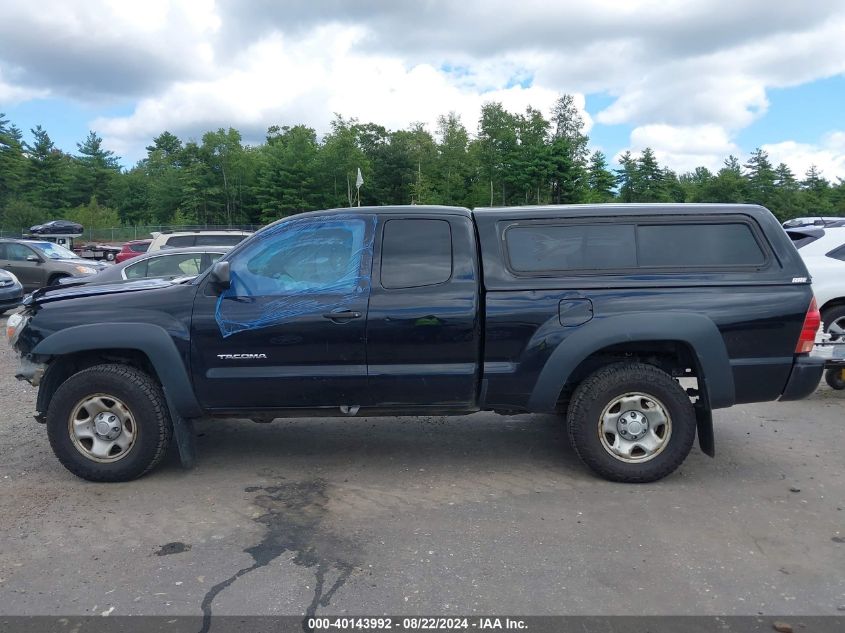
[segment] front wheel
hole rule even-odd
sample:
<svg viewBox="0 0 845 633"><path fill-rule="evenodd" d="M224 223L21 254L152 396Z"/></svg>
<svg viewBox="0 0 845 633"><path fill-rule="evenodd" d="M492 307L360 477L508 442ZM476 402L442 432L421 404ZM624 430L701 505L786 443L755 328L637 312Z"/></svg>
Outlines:
<svg viewBox="0 0 845 633"><path fill-rule="evenodd" d="M95 365L73 375L57 389L50 402L47 413L47 428L50 443L55 455L68 470L81 478L98 482L126 481L139 477L153 468L163 459L170 440L172 429L169 413L161 387L147 374L131 366L116 364Z"/></svg>
<svg viewBox="0 0 845 633"><path fill-rule="evenodd" d="M574 391L568 413L569 438L574 449L582 461L596 473L611 481L641 483L656 481L675 471L689 454L695 437L696 418L693 406L684 390L671 376L656 367L640 363L617 363L600 369L585 379Z"/></svg>

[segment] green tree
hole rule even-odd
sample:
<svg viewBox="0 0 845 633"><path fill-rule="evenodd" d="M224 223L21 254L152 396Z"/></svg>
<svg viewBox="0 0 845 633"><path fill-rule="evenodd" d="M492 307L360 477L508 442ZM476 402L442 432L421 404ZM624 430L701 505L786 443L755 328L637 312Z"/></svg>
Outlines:
<svg viewBox="0 0 845 633"><path fill-rule="evenodd" d="M827 215L833 212L833 204L830 195L830 185L828 181L822 177L816 165L811 165L800 184L803 195L805 213L806 212L813 215Z"/></svg>
<svg viewBox="0 0 845 633"><path fill-rule="evenodd" d="M23 153L22 136L20 130L4 118L4 114L0 112L0 209L20 195L24 182L26 166L26 160Z"/></svg>
<svg viewBox="0 0 845 633"><path fill-rule="evenodd" d="M714 179L708 182L700 201L707 202L739 203L746 201L746 195L747 183L742 173L742 169L737 157L731 155L724 161L724 165L719 171Z"/></svg>
<svg viewBox="0 0 845 633"><path fill-rule="evenodd" d="M102 138L91 130L83 142L77 143L77 147L79 156L73 164L72 179L70 186L73 198L71 202L79 202L88 201L93 197L109 200L111 193L111 188L120 170L119 158L111 151L105 149L102 145Z"/></svg>
<svg viewBox="0 0 845 633"><path fill-rule="evenodd" d="M715 177L713 173L705 167L699 166L692 172L683 175L679 178L679 182L684 192L684 200L686 201L699 203L708 201L708 193L713 184Z"/></svg>
<svg viewBox="0 0 845 633"><path fill-rule="evenodd" d="M315 192L315 168L317 160L318 148L316 133L313 129L302 125L292 127L272 127L268 130L267 142L259 153L256 183L256 193L262 222L272 222L281 217L317 208Z"/></svg>
<svg viewBox="0 0 845 633"><path fill-rule="evenodd" d="M46 215L42 220L57 216L68 204L66 196L69 173L69 160L54 145L46 130L39 125L30 130L33 136L33 144L24 143L23 148L28 160L24 182L25 198L35 208L43 209Z"/></svg>
<svg viewBox="0 0 845 633"><path fill-rule="evenodd" d="M517 201L523 204L533 203L540 204L541 200L541 192L545 194L546 185L550 175L549 150L546 140L549 134L550 124L545 118L540 111L529 106L523 115L516 117L518 144L511 167L511 188L516 192L521 192L523 197Z"/></svg>
<svg viewBox="0 0 845 633"><path fill-rule="evenodd" d="M747 191L748 201L769 207L774 196L776 176L768 155L763 149L757 148L752 153L745 165L747 181Z"/></svg>
<svg viewBox="0 0 845 633"><path fill-rule="evenodd" d="M497 201L501 205L507 205L508 194L506 181L517 146L516 122L514 115L505 110L500 102L492 102L482 105L477 141L478 150L477 155L484 180L489 183L489 205L493 206Z"/></svg>
<svg viewBox="0 0 845 633"><path fill-rule="evenodd" d="M437 147L437 175L440 188L440 197L445 205L460 205L466 203L467 195L467 181L471 171L468 152L469 136L457 113L451 112L447 115L441 115L438 119L437 136L439 140Z"/></svg>
<svg viewBox="0 0 845 633"><path fill-rule="evenodd" d="M617 183L618 183L619 195L621 201L627 203L638 201L640 193L642 188L639 182L639 172L637 168L637 163L630 151L626 151L619 159L620 168L615 170Z"/></svg>
<svg viewBox="0 0 845 633"><path fill-rule="evenodd" d="M88 204L79 206L68 213L69 219L83 225L84 228L92 233L98 229L112 228L120 226L120 219L116 210L99 204L96 197L93 195Z"/></svg>
<svg viewBox="0 0 845 633"><path fill-rule="evenodd" d="M229 225L246 220L242 211L242 197L244 181L244 152L239 131L233 128L220 128L214 132L208 132L203 135L200 155L207 168L205 174L208 179L208 189L207 209L215 221Z"/></svg>
<svg viewBox="0 0 845 633"><path fill-rule="evenodd" d="M589 202L598 203L608 202L613 200L615 196L614 191L616 184L616 179L613 173L609 170L605 155L600 151L596 151L591 155L588 170L588 181L589 191L588 198Z"/></svg>
<svg viewBox="0 0 845 633"><path fill-rule="evenodd" d="M666 202L670 200L666 179L666 174L659 164L653 151L650 147L646 147L635 162L637 188L632 201L637 202Z"/></svg>
<svg viewBox="0 0 845 633"><path fill-rule="evenodd" d="M783 220L796 216L800 213L799 208L800 204L799 199L799 185L793 173L785 163L781 163L774 169L775 177L775 187L772 198L770 210L778 217Z"/></svg>
<svg viewBox="0 0 845 633"><path fill-rule="evenodd" d="M557 204L582 202L586 200L588 190L586 162L588 153L587 149L588 137L583 133L584 125L583 119L577 109L572 95L564 94L558 99L553 107L551 124L553 131L549 152L549 163L551 182L552 202Z"/></svg>
<svg viewBox="0 0 845 633"><path fill-rule="evenodd" d="M44 221L45 215L45 210L23 199L18 198L7 202L2 209L2 215L0 215L0 226L4 233L10 233L15 236L25 231L30 227Z"/></svg>
<svg viewBox="0 0 845 633"><path fill-rule="evenodd" d="M337 114L331 124L331 132L325 136L322 148L318 153L317 171L320 191L324 192L322 207L336 207L353 206L356 199L355 184L358 167L362 170L364 181L362 196L368 195L368 183L372 176L369 161L358 143L358 122L354 119L347 120Z"/></svg>

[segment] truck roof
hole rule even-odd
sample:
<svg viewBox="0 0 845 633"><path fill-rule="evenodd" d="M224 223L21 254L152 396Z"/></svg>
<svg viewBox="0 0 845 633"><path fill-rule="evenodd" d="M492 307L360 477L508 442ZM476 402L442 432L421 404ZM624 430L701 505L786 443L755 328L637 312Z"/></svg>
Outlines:
<svg viewBox="0 0 845 633"><path fill-rule="evenodd" d="M609 203L603 204L537 205L506 207L480 207L473 210L463 207L443 205L398 205L345 207L305 212L280 218L277 222L293 218L350 213L419 215L442 214L512 219L525 218L559 217L563 215L572 217L598 215L633 216L647 214L651 215L706 214L713 215L742 213L756 217L769 216L770 212L760 205L747 204L683 203Z"/></svg>
<svg viewBox="0 0 845 633"><path fill-rule="evenodd" d="M524 218L560 217L563 215L571 217L599 215L632 216L647 214L651 215L706 214L710 215L742 213L758 217L762 215L769 216L770 212L760 205L746 204L682 203L609 203L603 204L541 205L513 207L480 207L473 210L472 215L483 217L498 217L511 219Z"/></svg>

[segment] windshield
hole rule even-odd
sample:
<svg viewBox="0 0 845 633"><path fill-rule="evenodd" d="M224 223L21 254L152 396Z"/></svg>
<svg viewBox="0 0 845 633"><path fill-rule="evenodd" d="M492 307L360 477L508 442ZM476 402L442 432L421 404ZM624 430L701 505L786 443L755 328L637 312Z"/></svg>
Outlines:
<svg viewBox="0 0 845 633"><path fill-rule="evenodd" d="M60 259L79 258L76 254L70 250L60 245L49 242L35 242L31 244L50 259Z"/></svg>

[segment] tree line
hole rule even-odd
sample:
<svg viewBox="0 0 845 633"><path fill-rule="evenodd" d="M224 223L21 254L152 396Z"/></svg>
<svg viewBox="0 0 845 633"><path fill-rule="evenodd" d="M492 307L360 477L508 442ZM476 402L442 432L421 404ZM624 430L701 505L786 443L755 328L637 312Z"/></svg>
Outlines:
<svg viewBox="0 0 845 633"><path fill-rule="evenodd" d="M401 131L336 115L327 134L320 137L314 129L304 125L269 127L264 143L249 146L235 128L206 132L201 139L184 141L166 130L152 140L142 161L124 170L117 155L103 147L101 138L92 130L72 154L58 148L41 125L31 129L31 142L23 140L23 132L0 113L0 228L15 230L55 218L70 218L93 228L125 225L260 224L307 210L356 205L356 172L360 168L365 182L360 192L361 205L408 204L442 204L468 207L560 203L633 202L743 202L763 204L782 220L803 215L845 215L845 181L830 182L813 166L803 175L795 175L786 164L773 165L767 153L758 147L744 163L730 155L716 173L702 166L681 175L660 164L649 147L637 155L626 151L613 166L601 151L591 151L582 119L570 95L562 95L555 104L549 118L531 106L521 113L510 113L499 103L485 103L473 135L454 112L441 116L433 133L420 123Z"/></svg>

